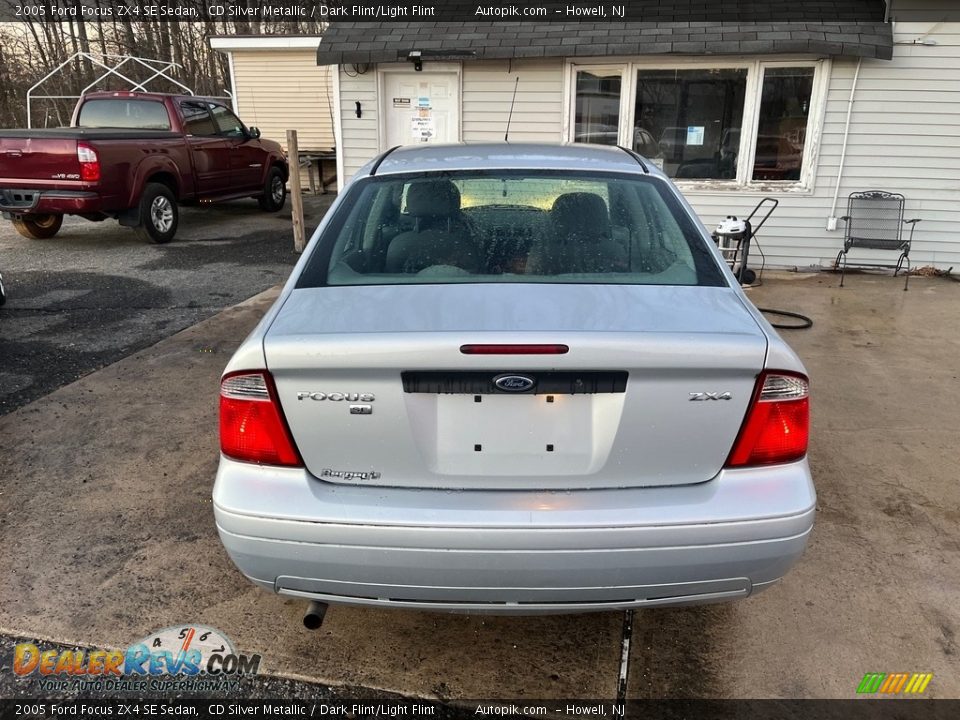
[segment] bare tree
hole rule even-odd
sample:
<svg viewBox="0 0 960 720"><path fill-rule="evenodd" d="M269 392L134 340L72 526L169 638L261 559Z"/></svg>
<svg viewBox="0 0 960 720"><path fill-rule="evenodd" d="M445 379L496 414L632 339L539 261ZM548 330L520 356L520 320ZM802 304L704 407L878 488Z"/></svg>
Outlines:
<svg viewBox="0 0 960 720"><path fill-rule="evenodd" d="M324 24L317 22L232 21L207 19L190 22L172 22L115 16L95 21L57 23L37 20L17 23L0 23L0 127L20 127L26 124L25 96L28 88L76 52L104 55L131 55L172 62L179 66L173 76L198 94L218 95L230 84L226 57L210 48L209 37L213 35L278 34L320 34ZM50 77L38 94L53 95L77 95L100 75L103 69L83 58L72 64L69 71ZM33 115L35 125L63 125L69 122L74 101L68 99L39 101ZM147 68L124 65L124 74L139 82L150 74ZM120 80L112 78L99 83L96 89L120 89ZM181 5L196 7L202 14L207 4L202 0L183 0ZM154 82L150 87L159 91L179 91L175 85ZM110 4L103 0L96 0L97 6ZM0 7L8 4L10 0L0 0Z"/></svg>

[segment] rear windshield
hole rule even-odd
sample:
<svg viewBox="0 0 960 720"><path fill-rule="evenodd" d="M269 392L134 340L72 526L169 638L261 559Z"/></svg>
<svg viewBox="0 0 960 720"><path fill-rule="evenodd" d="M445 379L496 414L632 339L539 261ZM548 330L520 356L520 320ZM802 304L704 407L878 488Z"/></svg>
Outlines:
<svg viewBox="0 0 960 720"><path fill-rule="evenodd" d="M353 187L315 249L298 282L298 287L355 285L517 282L688 285L725 285L717 263L688 214L662 181L639 176L564 172L464 171L363 179Z"/></svg>
<svg viewBox="0 0 960 720"><path fill-rule="evenodd" d="M169 131L171 129L166 108L161 102L139 99L94 99L85 101L81 107L77 123L77 127L90 128L113 128Z"/></svg>

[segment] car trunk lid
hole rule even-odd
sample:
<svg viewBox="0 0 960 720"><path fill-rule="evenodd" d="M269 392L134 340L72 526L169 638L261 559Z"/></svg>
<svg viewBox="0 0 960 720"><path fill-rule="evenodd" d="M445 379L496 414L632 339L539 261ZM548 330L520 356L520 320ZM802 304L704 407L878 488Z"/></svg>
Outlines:
<svg viewBox="0 0 960 720"><path fill-rule="evenodd" d="M731 288L615 285L466 284L335 287L294 290L265 336L265 354L290 430L311 474L331 482L454 489L477 488L560 489L686 484L709 480L722 468L739 430L766 354L766 336ZM464 344L565 344L567 352L546 354L463 354ZM504 376L521 379L496 382Z"/></svg>

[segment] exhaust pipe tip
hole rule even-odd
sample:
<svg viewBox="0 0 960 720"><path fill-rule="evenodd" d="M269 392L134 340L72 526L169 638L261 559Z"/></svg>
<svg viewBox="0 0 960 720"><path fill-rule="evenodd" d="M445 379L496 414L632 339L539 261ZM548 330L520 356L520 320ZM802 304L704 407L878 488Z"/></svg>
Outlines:
<svg viewBox="0 0 960 720"><path fill-rule="evenodd" d="M315 601L311 601L303 617L303 624L306 629L313 631L319 629L321 626L328 608L328 604Z"/></svg>

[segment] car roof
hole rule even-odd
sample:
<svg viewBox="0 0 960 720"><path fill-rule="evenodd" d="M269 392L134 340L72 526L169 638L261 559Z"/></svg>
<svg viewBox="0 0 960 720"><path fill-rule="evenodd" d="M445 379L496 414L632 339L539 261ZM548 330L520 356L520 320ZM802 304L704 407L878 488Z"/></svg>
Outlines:
<svg viewBox="0 0 960 720"><path fill-rule="evenodd" d="M635 153L618 147L580 143L515 143L501 142L472 144L426 144L397 147L383 154L359 172L357 176L374 175L379 176L392 174L487 169L581 170L662 175L656 167Z"/></svg>

